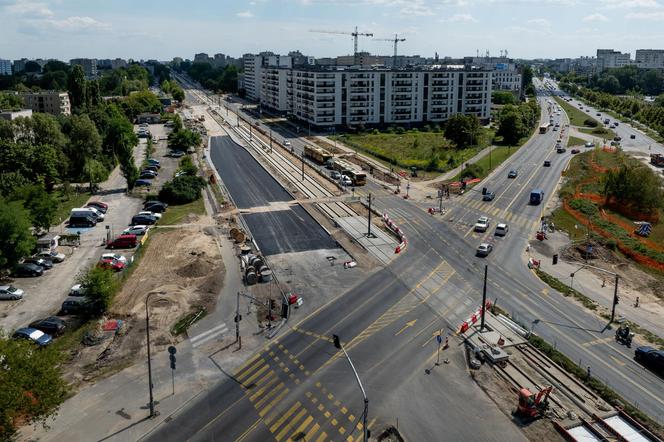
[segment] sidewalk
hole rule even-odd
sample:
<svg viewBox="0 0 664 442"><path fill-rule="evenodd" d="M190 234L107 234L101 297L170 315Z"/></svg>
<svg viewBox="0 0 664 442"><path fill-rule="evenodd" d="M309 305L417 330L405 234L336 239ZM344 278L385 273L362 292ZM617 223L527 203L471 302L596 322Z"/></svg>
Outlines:
<svg viewBox="0 0 664 442"><path fill-rule="evenodd" d="M565 284L572 287L610 311L612 306L614 291L614 278L610 275L587 269L577 271L583 266L584 262L570 262L560 259L556 265L552 265L552 256L568 243L568 237L564 233L556 232L547 235L548 239L544 241L531 240L530 257L541 261L541 270L558 279ZM620 301L616 308L616 318L623 317L639 325L660 337L664 337L664 323L661 318L664 310L659 301L650 297L646 297L637 289L630 287L626 287L624 282L618 281L618 294ZM639 307L635 307L636 296L640 296ZM609 269L621 275L622 269ZM569 277L575 271L574 278ZM591 262L590 265L601 266Z"/></svg>

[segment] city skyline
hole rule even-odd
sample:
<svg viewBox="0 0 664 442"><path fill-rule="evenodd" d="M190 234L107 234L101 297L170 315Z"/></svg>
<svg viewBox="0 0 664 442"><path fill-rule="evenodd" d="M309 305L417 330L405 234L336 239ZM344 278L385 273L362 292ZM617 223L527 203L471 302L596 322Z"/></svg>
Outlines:
<svg viewBox="0 0 664 442"><path fill-rule="evenodd" d="M89 3L80 0L64 1L0 0L0 20L5 24L4 37L0 45L0 58L56 58L66 60L77 57L150 59L169 60L175 57L192 58L196 52L223 53L236 57L265 50L281 53L296 50L318 57L351 54L353 45L351 36L309 32L315 30L351 32L356 25L360 32L372 32L373 38L359 38L359 49L382 55L390 55L393 49L390 42L373 40L389 38L397 34L407 40L399 45L399 54L432 57L437 51L440 56L460 57L488 51L497 56L505 48L513 58L561 58L595 54L596 48L612 48L633 54L636 49L657 47L664 35L658 23L664 22L664 4L659 0L606 0L601 3L581 0L549 0L542 2L523 0L301 0L229 2L200 1L193 4L164 5L151 0L137 4L122 0L106 4ZM613 30L620 25L620 34Z"/></svg>

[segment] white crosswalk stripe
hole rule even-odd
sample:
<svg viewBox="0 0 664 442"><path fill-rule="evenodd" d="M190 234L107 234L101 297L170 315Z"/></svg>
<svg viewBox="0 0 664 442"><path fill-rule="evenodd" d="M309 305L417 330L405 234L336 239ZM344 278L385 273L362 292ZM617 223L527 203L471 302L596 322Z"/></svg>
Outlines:
<svg viewBox="0 0 664 442"><path fill-rule="evenodd" d="M207 331L195 336L190 338L190 341L193 347L197 347L210 340L229 331L229 330L225 323L221 323L221 324Z"/></svg>

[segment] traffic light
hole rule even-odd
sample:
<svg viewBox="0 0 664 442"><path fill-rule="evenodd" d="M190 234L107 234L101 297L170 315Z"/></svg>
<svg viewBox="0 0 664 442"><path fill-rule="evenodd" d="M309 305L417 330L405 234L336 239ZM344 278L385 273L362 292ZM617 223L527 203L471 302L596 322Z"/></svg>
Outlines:
<svg viewBox="0 0 664 442"><path fill-rule="evenodd" d="M275 310L276 308L276 301L272 299L270 299L269 302L269 306L270 310Z"/></svg>
<svg viewBox="0 0 664 442"><path fill-rule="evenodd" d="M558 262L558 254L554 254L553 257L553 265L556 265Z"/></svg>
<svg viewBox="0 0 664 442"><path fill-rule="evenodd" d="M236 323L241 321L242 319L242 315L239 314L235 316L234 321L235 323L236 321Z"/></svg>
<svg viewBox="0 0 664 442"><path fill-rule="evenodd" d="M286 319L288 318L289 310L289 305L286 303L282 303L282 312L281 314L282 318Z"/></svg>
<svg viewBox="0 0 664 442"><path fill-rule="evenodd" d="M175 355L177 351L175 346L169 346L168 348L170 364L170 369L175 370L176 368L176 359Z"/></svg>
<svg viewBox="0 0 664 442"><path fill-rule="evenodd" d="M334 345L337 349L341 349L341 347L340 340L338 335L333 335L333 339Z"/></svg>

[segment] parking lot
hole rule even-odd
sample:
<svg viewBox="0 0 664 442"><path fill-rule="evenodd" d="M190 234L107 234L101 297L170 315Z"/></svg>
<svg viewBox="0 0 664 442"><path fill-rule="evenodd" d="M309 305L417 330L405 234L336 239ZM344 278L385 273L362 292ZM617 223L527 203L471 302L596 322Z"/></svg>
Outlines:
<svg viewBox="0 0 664 442"><path fill-rule="evenodd" d="M127 228L132 216L142 209L142 198L129 196L126 192L126 183L117 167L105 182L100 184L100 193L89 199L106 203L109 207L104 220L92 228L67 228L64 224L51 228L52 232L68 234L80 233L80 245L76 247L61 247L57 250L67 255L63 263L54 264L53 268L44 272L44 276L29 278L13 278L11 284L25 291L24 296L21 300L0 302L0 327L9 333L17 328L26 326L34 320L58 313L63 301L67 296L71 287L76 283L77 275L95 265L103 253L111 252L103 246L108 234L111 239L117 236ZM153 183L151 192L156 193L166 180L171 179L177 167L179 160L164 156L168 152L166 137L168 129L160 124L150 126L151 133L158 138L164 138L154 144L155 150L153 157L160 160L162 167ZM145 158L147 140L143 138L134 150L134 159L139 168ZM133 255L134 250L112 250L129 258Z"/></svg>

